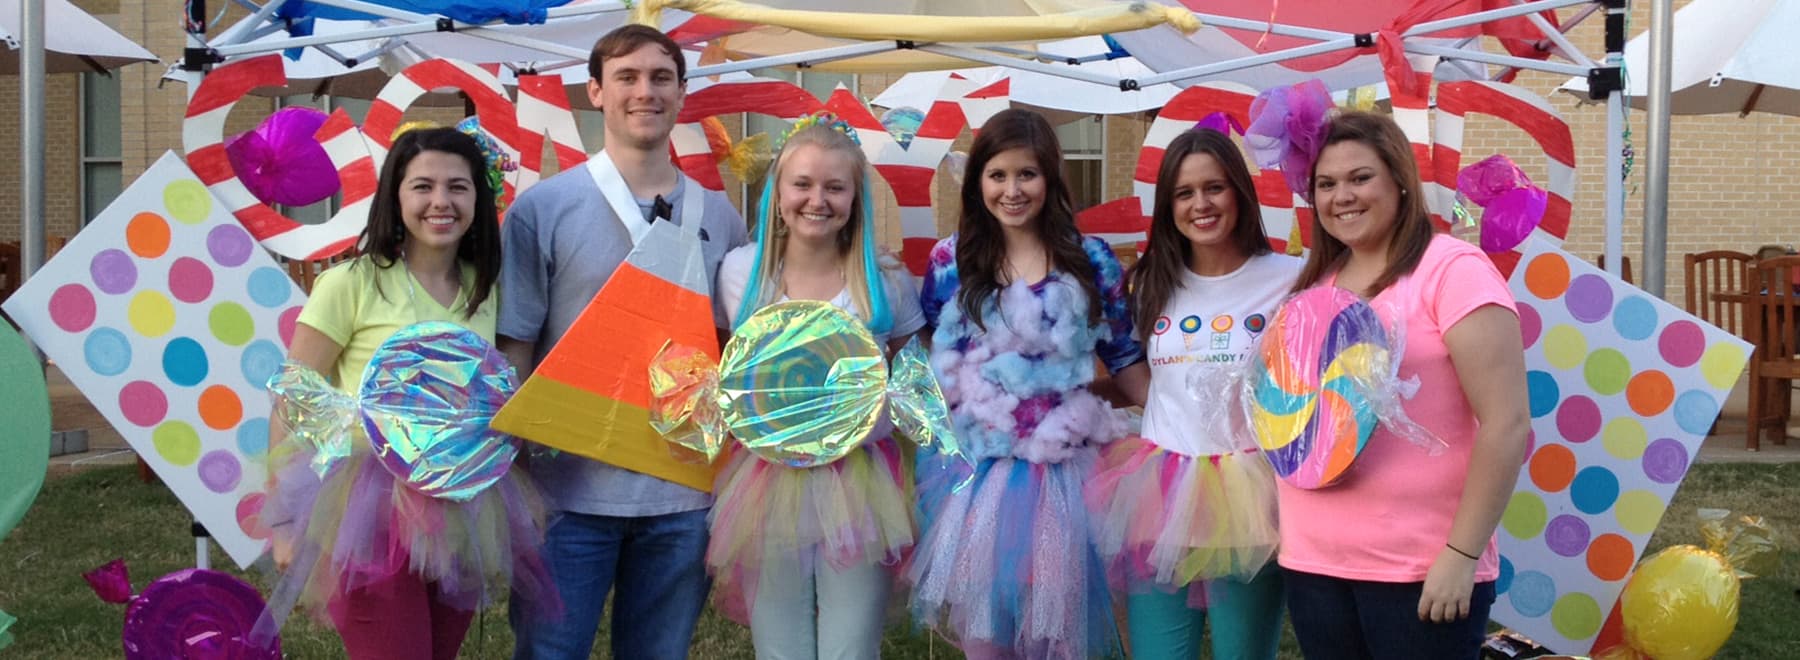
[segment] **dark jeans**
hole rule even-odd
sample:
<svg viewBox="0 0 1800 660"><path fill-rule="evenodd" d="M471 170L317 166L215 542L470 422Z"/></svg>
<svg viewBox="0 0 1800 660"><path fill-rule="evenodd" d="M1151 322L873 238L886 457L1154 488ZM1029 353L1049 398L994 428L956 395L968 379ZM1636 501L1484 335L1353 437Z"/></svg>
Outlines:
<svg viewBox="0 0 1800 660"><path fill-rule="evenodd" d="M564 604L562 617L535 616L515 599L508 615L516 636L514 660L573 660L589 658L609 591L614 593L611 632L611 657L622 659L669 660L686 659L694 627L702 611L710 584L703 561L708 542L707 509L656 516L622 517L561 513L548 529L543 553Z"/></svg>
<svg viewBox="0 0 1800 660"><path fill-rule="evenodd" d="M1349 580L1290 570L1284 575L1287 604L1296 636L1307 660L1368 660L1385 659L1477 660L1486 630L1489 611L1496 595L1493 581L1474 584L1468 618L1443 624L1421 621L1417 614L1423 583L1387 583Z"/></svg>

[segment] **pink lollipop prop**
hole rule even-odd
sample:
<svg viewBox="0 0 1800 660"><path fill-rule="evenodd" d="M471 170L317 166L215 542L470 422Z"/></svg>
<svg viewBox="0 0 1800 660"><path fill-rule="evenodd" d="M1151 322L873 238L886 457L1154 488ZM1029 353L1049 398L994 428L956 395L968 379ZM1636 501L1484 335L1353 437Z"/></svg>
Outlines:
<svg viewBox="0 0 1800 660"><path fill-rule="evenodd" d="M260 202L302 207L328 198L340 188L336 170L324 148L314 137L327 118L326 113L306 107L288 107L275 112L254 129L227 140L225 146L227 157L241 181Z"/></svg>
<svg viewBox="0 0 1800 660"><path fill-rule="evenodd" d="M281 653L278 638L263 646L251 641L250 633L265 605L259 591L244 581L226 573L203 569L187 569L168 574L150 583L142 592L132 596L128 573L119 559L83 575L99 596L109 602L128 604L122 636L126 660L279 660Z"/></svg>

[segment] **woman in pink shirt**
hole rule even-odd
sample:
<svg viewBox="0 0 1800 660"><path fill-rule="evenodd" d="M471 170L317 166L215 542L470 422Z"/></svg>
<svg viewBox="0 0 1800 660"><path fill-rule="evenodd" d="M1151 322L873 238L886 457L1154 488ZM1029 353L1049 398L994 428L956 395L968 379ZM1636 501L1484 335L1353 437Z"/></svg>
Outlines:
<svg viewBox="0 0 1800 660"><path fill-rule="evenodd" d="M1280 565L1285 569L1288 606L1304 654L1312 660L1346 658L1477 659L1498 572L1493 535L1525 454L1529 421L1520 325L1505 281L1481 251L1432 227L1409 141L1388 116L1344 111L1325 120L1323 145L1311 171L1314 246L1293 290L1336 285L1367 299L1387 326L1403 326L1404 349L1397 376L1419 379L1418 394L1403 403L1407 414L1448 446L1436 453L1380 427L1343 481L1315 491L1282 483L1279 488Z"/></svg>

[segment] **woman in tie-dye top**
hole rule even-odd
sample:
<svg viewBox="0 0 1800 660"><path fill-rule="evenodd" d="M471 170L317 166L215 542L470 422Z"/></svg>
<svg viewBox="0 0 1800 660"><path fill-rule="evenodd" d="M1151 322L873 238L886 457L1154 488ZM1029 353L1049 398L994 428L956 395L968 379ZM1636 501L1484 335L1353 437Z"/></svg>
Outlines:
<svg viewBox="0 0 1800 660"><path fill-rule="evenodd" d="M1080 658L1117 652L1117 641L1102 564L1090 540L1081 487L1096 463L1097 447L1134 431L1091 387L1097 355L1129 398L1142 402L1149 373L1126 311L1121 267L1104 241L1083 238L1077 231L1054 130L1039 114L1008 109L984 124L972 149L962 187L962 214L957 233L934 247L921 299L932 341L931 362L944 390L957 435L975 459L973 467L927 450L921 450L917 472L921 538L907 573L915 618L952 638L970 658Z"/></svg>

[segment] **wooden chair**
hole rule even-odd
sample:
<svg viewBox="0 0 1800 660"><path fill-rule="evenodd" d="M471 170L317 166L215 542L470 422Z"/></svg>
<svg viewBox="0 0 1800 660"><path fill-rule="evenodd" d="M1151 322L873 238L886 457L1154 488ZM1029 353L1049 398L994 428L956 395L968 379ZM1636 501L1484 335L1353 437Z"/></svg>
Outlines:
<svg viewBox="0 0 1800 660"><path fill-rule="evenodd" d="M1703 320L1740 337L1746 337L1742 311L1739 305L1715 299L1714 294L1725 292L1733 293L1749 291L1748 275L1753 259L1749 254L1726 250L1683 255L1686 281L1685 310Z"/></svg>
<svg viewBox="0 0 1800 660"><path fill-rule="evenodd" d="M21 248L17 241L0 243L0 281L0 301L4 301L21 286L22 273Z"/></svg>
<svg viewBox="0 0 1800 660"><path fill-rule="evenodd" d="M310 294L317 276L329 268L355 257L354 253L350 252L319 260L300 260L288 259L286 263L290 276L303 291Z"/></svg>
<svg viewBox="0 0 1800 660"><path fill-rule="evenodd" d="M1746 448L1753 451L1759 449L1759 435L1766 428L1772 430L1771 437L1776 444L1785 444L1791 401L1790 382L1800 378L1800 317L1800 294L1796 294L1792 279L1794 271L1800 268L1800 256L1786 256L1761 260L1752 267L1748 289L1758 295L1760 301L1745 312L1754 349L1749 367L1749 405L1746 436Z"/></svg>
<svg viewBox="0 0 1800 660"><path fill-rule="evenodd" d="M1634 284L1632 261L1630 256L1622 256L1621 261L1621 269L1620 274L1623 280L1629 284ZM1606 270L1606 261L1604 253L1595 257L1596 264L1601 270Z"/></svg>

